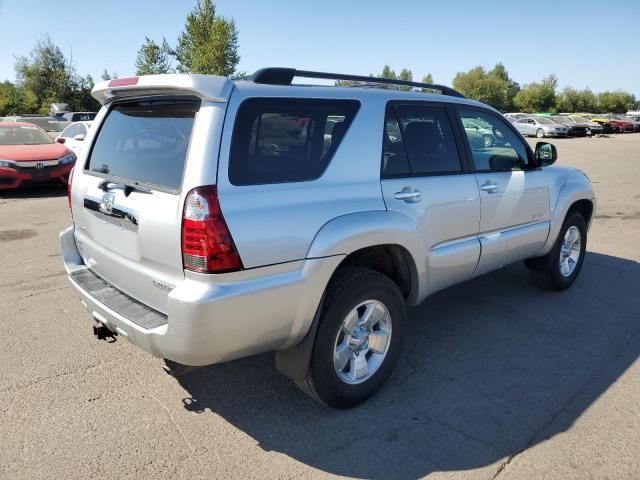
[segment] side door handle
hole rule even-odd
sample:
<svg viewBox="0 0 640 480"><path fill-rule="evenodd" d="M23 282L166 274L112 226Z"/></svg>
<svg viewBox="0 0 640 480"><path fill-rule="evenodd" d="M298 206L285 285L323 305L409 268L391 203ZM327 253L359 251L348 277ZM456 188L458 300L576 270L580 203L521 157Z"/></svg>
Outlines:
<svg viewBox="0 0 640 480"><path fill-rule="evenodd" d="M407 203L415 203L421 201L421 192L413 187L409 186L405 186L401 191L394 194L395 199L403 201Z"/></svg>
<svg viewBox="0 0 640 480"><path fill-rule="evenodd" d="M479 187L481 190L491 194L496 192L497 188L498 190L498 185L495 183L488 181Z"/></svg>

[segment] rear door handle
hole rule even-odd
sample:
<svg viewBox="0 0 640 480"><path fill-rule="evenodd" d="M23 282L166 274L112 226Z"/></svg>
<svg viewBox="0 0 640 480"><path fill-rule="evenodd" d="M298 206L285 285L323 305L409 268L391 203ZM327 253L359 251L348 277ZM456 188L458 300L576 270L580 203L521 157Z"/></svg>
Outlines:
<svg viewBox="0 0 640 480"><path fill-rule="evenodd" d="M408 203L415 203L421 201L421 193L420 191L409 186L405 186L402 191L394 193L394 198L398 200L404 201Z"/></svg>
<svg viewBox="0 0 640 480"><path fill-rule="evenodd" d="M495 183L490 182L486 182L486 183L480 186L480 189L488 193L494 193L498 189L498 185Z"/></svg>

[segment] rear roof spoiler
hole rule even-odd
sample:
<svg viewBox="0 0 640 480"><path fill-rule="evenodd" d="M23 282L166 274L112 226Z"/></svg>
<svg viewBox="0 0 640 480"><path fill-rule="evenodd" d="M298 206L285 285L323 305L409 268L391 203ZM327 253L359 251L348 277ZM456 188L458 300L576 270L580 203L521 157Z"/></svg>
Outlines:
<svg viewBox="0 0 640 480"><path fill-rule="evenodd" d="M188 75L174 74L154 75L122 78L104 81L95 85L92 91L92 96L102 104L108 103L115 98L122 98L139 96L143 94L165 93L169 92L191 94L207 101L218 102L227 102L234 85L233 81L225 77L208 75L192 74Z"/></svg>

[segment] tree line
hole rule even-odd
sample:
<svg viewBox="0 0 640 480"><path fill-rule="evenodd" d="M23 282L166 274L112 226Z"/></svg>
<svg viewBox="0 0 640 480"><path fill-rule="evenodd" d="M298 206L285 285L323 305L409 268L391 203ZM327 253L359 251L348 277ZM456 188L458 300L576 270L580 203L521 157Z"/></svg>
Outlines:
<svg viewBox="0 0 640 480"><path fill-rule="evenodd" d="M241 76L245 74L236 70L239 60L238 32L234 21L217 15L213 0L198 0L194 8L187 16L185 26L174 48L164 38L158 43L147 37L137 53L135 61L136 75L143 75L167 73L197 73L228 76ZM67 103L72 111L97 111L101 105L90 95L95 83L91 76L79 74L73 61L66 58L61 49L54 43L48 34L38 39L29 56L17 57L15 63L16 82L6 81L0 83L0 116L5 116L24 113L48 113L51 103ZM109 72L104 68L102 81L118 77L117 72Z"/></svg>
<svg viewBox="0 0 640 480"><path fill-rule="evenodd" d="M217 15L214 0L197 0L195 7L188 15L183 29L175 46L171 46L164 37L159 41L147 37L137 52L135 60L136 75L172 73L193 73L219 75L237 78L246 74L237 70L239 59L238 31L234 21ZM481 66L457 73L452 86L467 97L489 104L500 111L543 112L564 112L623 113L633 108L640 108L639 103L632 94L619 90L595 94L590 89L578 90L568 87L558 92L558 77L552 73L538 82L521 85L510 77L504 65L498 62L490 71ZM16 82L0 82L0 116L22 113L47 113L51 103L68 103L73 111L96 111L100 105L90 96L94 83L92 76L79 74L72 60L67 60L59 47L55 45L48 35L44 35L36 43L29 56L15 58ZM378 77L413 81L412 71L404 67L398 74L386 64ZM103 69L102 80L117 78L118 74ZM433 77L430 73L421 79L425 83L433 84ZM348 85L354 82L339 81L337 85ZM400 87L410 91L413 87Z"/></svg>
<svg viewBox="0 0 640 480"><path fill-rule="evenodd" d="M630 110L640 108L640 102L630 93L620 90L602 92L596 95L588 88L581 90L569 87L558 91L558 77L554 74L548 75L540 81L521 85L510 77L503 63L497 63L490 71L480 65L467 71L457 73L453 81L453 87L467 97L486 103L503 112L517 111L526 113L551 112L625 113ZM398 74L386 64L379 77L412 81L413 77L411 70L403 69ZM430 73L421 80L425 83L434 83Z"/></svg>

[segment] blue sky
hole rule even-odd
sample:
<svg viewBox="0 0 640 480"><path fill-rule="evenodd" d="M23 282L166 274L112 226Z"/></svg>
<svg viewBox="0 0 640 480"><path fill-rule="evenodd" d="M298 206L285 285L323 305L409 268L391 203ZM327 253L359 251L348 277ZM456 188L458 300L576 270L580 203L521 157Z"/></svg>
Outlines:
<svg viewBox="0 0 640 480"><path fill-rule="evenodd" d="M416 80L431 71L437 83L450 84L456 73L480 65L491 67L500 60L515 80L522 83L539 80L549 73L558 74L560 86L589 87L595 92L621 88L640 96L640 0L558 1L429 1L267 0L217 0L217 13L235 19L239 32L241 59L239 69L251 72L263 66L283 66L360 74L379 73L386 62L398 71L404 67L411 69ZM68 57L72 56L78 71L99 78L104 67L124 77L133 74L136 51L147 36L158 41L164 36L173 45L183 27L186 15L193 7L195 0L112 0L102 1L0 0L0 80L14 80L14 56L28 54L38 36L47 32Z"/></svg>

